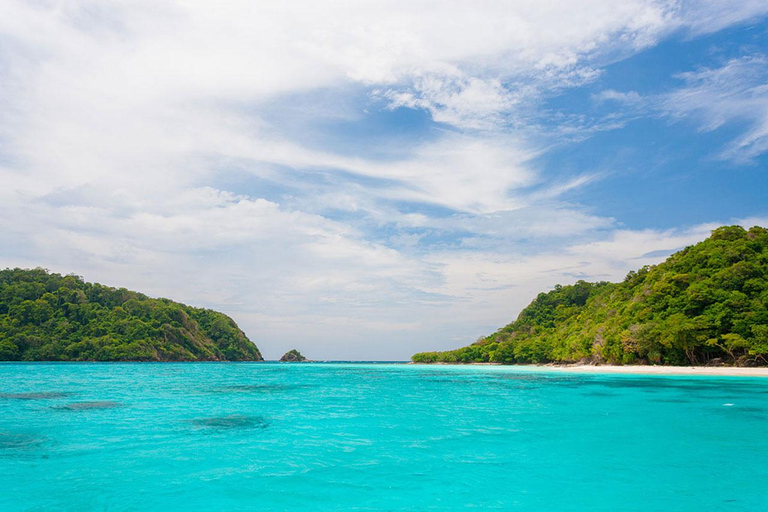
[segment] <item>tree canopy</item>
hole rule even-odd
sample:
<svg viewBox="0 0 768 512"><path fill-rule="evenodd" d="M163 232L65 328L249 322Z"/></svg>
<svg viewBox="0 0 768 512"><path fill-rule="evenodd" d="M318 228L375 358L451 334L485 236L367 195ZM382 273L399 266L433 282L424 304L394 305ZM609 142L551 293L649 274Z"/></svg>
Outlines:
<svg viewBox="0 0 768 512"><path fill-rule="evenodd" d="M227 315L207 309L195 308L166 299L155 299L133 291L84 282L79 276L54 274L40 268L29 270L16 268L0 270L0 360L49 361L218 361L263 360L259 350Z"/></svg>
<svg viewBox="0 0 768 512"><path fill-rule="evenodd" d="M630 272L621 283L590 283L581 281L569 286L557 286L550 292L541 294L523 310L515 321L469 346L451 351L418 353L411 358L415 362L494 362L510 364L584 361L619 364L667 364L672 365L725 363L743 365L768 364L768 230L759 226L746 230L739 226L726 226L714 230L708 239L675 253L662 263Z"/></svg>

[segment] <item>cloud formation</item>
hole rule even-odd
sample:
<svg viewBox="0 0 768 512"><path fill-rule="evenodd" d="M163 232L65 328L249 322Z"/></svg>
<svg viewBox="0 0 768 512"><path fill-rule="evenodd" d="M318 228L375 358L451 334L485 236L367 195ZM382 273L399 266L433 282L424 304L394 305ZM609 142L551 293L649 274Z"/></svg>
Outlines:
<svg viewBox="0 0 768 512"><path fill-rule="evenodd" d="M7 0L0 9L0 265L41 266L232 313L270 357L302 342L318 348L302 350L314 358L404 358L418 349L446 347L505 322L541 288L582 277L615 278L644 261L642 255L703 238L704 230L638 233L622 230L616 221L568 200L568 195L601 179L598 172L552 178L535 161L552 143L536 124L540 105L547 98L598 79L604 66L650 47L674 33L701 34L756 18L768 10L761 2L744 2L729 10L711 2L614 1L416 2L223 2L120 2L85 0L68 2ZM756 103L744 103L741 96L722 96L718 71L704 70L684 77L689 92L667 109L670 115L694 114L714 128L721 116L747 116ZM375 152L342 147L351 139L366 150L365 134L356 133L373 111L394 114L404 109L424 111L430 118L419 139L380 144ZM765 131L755 114L753 129L736 145L748 156L764 147ZM339 145L324 144L317 133L342 121L353 127ZM713 97L730 105L719 113L699 106ZM733 74L758 66L758 61L731 62ZM762 99L763 92L744 81L743 92ZM603 100L634 99L631 93L605 94ZM397 141L397 126L382 138ZM289 130L280 125L290 116L296 117Z"/></svg>
<svg viewBox="0 0 768 512"><path fill-rule="evenodd" d="M731 142L722 153L723 158L741 161L749 161L755 157L768 151L768 58L763 55L750 55L731 60L718 68L706 68L680 74L685 86L663 97L660 107L665 114L677 118L692 118L698 122L702 131L713 131L728 123L739 122L748 123L744 133Z"/></svg>
<svg viewBox="0 0 768 512"><path fill-rule="evenodd" d="M630 120L642 117L662 117L672 121L692 123L702 132L711 132L729 126L738 126L739 135L726 144L719 154L720 158L743 164L752 162L754 158L768 152L768 65L768 57L759 53L751 53L727 61L718 66L702 67L677 74L675 78L681 85L669 91L657 94L641 95L634 90L622 91L607 89L593 95L592 99L599 104L609 103L617 107L617 111L611 114L614 124L610 122L594 123L596 127L611 129L623 126Z"/></svg>

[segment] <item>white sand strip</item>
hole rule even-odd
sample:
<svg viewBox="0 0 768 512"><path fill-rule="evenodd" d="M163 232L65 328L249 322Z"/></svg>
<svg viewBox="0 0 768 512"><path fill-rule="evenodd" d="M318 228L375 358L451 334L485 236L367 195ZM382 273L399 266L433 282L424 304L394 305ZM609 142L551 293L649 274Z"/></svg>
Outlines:
<svg viewBox="0 0 768 512"><path fill-rule="evenodd" d="M664 366L628 365L624 366L616 365L547 365L546 367L553 370L567 372L590 373L646 374L653 375L697 375L720 376L768 377L768 367L736 367L718 366L714 367L696 366Z"/></svg>

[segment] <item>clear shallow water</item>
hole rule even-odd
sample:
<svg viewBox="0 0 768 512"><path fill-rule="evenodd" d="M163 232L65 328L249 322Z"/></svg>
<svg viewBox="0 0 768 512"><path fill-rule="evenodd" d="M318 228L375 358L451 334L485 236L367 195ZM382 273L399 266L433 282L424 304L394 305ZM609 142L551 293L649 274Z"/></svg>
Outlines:
<svg viewBox="0 0 768 512"><path fill-rule="evenodd" d="M689 511L768 511L768 379L566 374L506 367L466 367L341 364L202 364L0 364L0 510L462 510L469 509L585 511L650 510Z"/></svg>

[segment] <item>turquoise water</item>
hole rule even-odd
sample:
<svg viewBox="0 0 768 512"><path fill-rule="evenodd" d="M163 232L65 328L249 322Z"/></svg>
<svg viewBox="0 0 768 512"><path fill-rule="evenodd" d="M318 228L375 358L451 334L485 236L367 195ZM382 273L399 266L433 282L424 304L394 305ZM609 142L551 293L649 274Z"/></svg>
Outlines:
<svg viewBox="0 0 768 512"><path fill-rule="evenodd" d="M565 374L517 368L341 364L4 364L0 365L0 510L493 510L600 511L768 511L768 379Z"/></svg>

